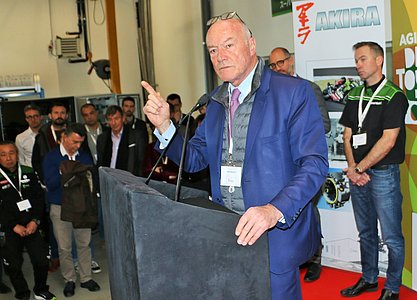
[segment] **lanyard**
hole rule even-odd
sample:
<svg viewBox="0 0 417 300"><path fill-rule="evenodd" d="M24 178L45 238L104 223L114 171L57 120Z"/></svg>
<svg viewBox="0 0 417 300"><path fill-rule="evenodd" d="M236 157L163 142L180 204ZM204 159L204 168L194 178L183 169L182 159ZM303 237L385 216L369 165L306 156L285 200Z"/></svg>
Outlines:
<svg viewBox="0 0 417 300"><path fill-rule="evenodd" d="M87 131L88 132L90 137L94 144L95 145L97 145L97 141L93 134L92 134L90 129L86 124L85 127ZM100 126L98 126L96 132L97 137L100 133Z"/></svg>
<svg viewBox="0 0 417 300"><path fill-rule="evenodd" d="M229 113L228 127L229 145L229 151L228 149L229 157L230 158L233 152L233 144L232 131L233 123L232 125L231 114L231 98L232 96L230 90L229 93L229 104L228 115Z"/></svg>
<svg viewBox="0 0 417 300"><path fill-rule="evenodd" d="M358 114L358 131L361 130L363 123L364 120L369 111L371 104L373 101L376 95L380 92L387 82L387 81L386 77L380 84L372 95L369 102L367 104L364 111L363 110L362 106L363 102L364 94L366 87L364 86L361 92L359 101Z"/></svg>
<svg viewBox="0 0 417 300"><path fill-rule="evenodd" d="M4 170L0 168L0 172L14 189L17 191L22 201L23 201L23 197L21 191L21 180L22 173L20 165L18 163L18 188L16 188L16 187L12 181L4 171Z"/></svg>
<svg viewBox="0 0 417 300"><path fill-rule="evenodd" d="M229 157L232 154L233 150L233 146L232 131L231 132L233 124L231 123L231 119L230 108L229 110L229 123L228 121L229 129L229 133L228 131L229 139Z"/></svg>

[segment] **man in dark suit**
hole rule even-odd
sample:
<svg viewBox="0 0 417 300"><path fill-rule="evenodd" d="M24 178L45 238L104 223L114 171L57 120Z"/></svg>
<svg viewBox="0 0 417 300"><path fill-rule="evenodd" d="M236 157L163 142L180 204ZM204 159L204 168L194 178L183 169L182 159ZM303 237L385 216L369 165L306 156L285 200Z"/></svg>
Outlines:
<svg viewBox="0 0 417 300"><path fill-rule="evenodd" d="M180 128L180 132L185 135L185 130L186 124L189 118L190 125L189 123L189 137L191 138L194 134L196 126L195 121L195 120L191 115L186 118L181 122L180 122L184 117L185 116L182 111L182 103L180 95L176 94L177 93L172 93L167 96L167 101L171 106L172 110L171 111L171 119L177 126L181 126Z"/></svg>
<svg viewBox="0 0 417 300"><path fill-rule="evenodd" d="M282 73L290 76L294 76L300 78L295 72L295 60L293 55L285 48L281 47L277 47L272 50L269 57L269 66L271 70ZM324 127L326 134L331 129L329 116L325 101L323 95L322 91L318 85L314 81L307 80L310 84L313 90L316 97L317 103L319 107L323 122Z"/></svg>
<svg viewBox="0 0 417 300"><path fill-rule="evenodd" d="M129 125L133 129L139 131L140 136L141 135L148 135L147 127L145 122L144 121L140 119L135 117L135 101L133 97L129 96L126 96L122 101L122 106L121 106L124 116L124 124Z"/></svg>
<svg viewBox="0 0 417 300"><path fill-rule="evenodd" d="M301 78L295 72L295 63L294 56L290 54L286 48L278 47L271 51L269 59L269 66L271 70L287 75ZM304 277L304 281L309 282L319 279L321 272L321 260L322 246L321 242L316 252L306 265L308 269ZM320 87L314 82L307 80L313 89L321 114L325 132L329 132L331 128L329 116L325 101ZM314 208L320 224L320 215L317 206L322 194L320 189L313 199Z"/></svg>
<svg viewBox="0 0 417 300"><path fill-rule="evenodd" d="M86 138L81 148L86 152L91 155L95 166L97 163L97 139L100 134L109 130L109 128L100 123L98 117L98 111L95 105L91 103L86 103L80 107L80 112L83 118L85 127L87 134Z"/></svg>
<svg viewBox="0 0 417 300"><path fill-rule="evenodd" d="M148 143L148 137L147 133L141 133L134 129L132 129L130 125L124 124L124 115L121 107L114 105L108 107L105 115L107 122L111 129L107 132L100 134L97 141L97 165L119 169L128 171L137 176L143 176L144 164L144 156L146 151L146 147Z"/></svg>
<svg viewBox="0 0 417 300"><path fill-rule="evenodd" d="M301 299L301 292L298 266L312 256L318 245L320 230L313 211L311 200L325 179L328 171L327 148L320 113L310 85L305 81L276 73L265 67L263 60L256 55L256 42L249 29L234 11L212 18L207 22L208 28L206 43L214 69L224 83L211 93L205 118L188 144L185 168L188 172L196 172L210 165L212 196L214 202L222 204L242 215L236 228L237 243L243 246L253 245L262 234L267 232L269 241L271 289L273 299ZM144 111L156 128L155 133L161 143L156 146L163 149L171 138L173 142L166 154L178 164L183 138L178 134L174 136L175 128L169 118L169 104L147 83L142 81L142 86L150 93Z"/></svg>

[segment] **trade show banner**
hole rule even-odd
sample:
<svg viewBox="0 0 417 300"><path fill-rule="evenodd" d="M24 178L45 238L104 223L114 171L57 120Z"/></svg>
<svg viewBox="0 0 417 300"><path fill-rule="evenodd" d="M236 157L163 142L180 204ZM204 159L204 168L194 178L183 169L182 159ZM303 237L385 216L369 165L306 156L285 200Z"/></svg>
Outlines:
<svg viewBox="0 0 417 300"><path fill-rule="evenodd" d="M322 232L324 237L323 242L322 262L326 265L359 272L361 272L359 240L350 199L349 181L342 170L347 166L344 150L342 136L344 128L338 123L345 105L345 98L348 92L354 87L362 84L356 72L352 46L361 41L375 41L385 49L385 23L384 0L352 0L348 1L340 0L329 1L323 0L314 1L292 1L296 70L299 76L315 82L322 88L332 125L331 130L326 135L329 157L329 171L327 179L323 187L323 196L318 205L320 211ZM387 248L384 244L381 236L379 263L382 275L386 272L388 259Z"/></svg>
<svg viewBox="0 0 417 300"><path fill-rule="evenodd" d="M406 245L406 255L403 279L405 285L417 290L417 79L417 2L414 0L391 0L391 6L392 26L393 80L406 94L409 101L409 108L406 118L406 132L407 136L406 147L406 160L401 169L402 190L404 199L403 202L403 229Z"/></svg>

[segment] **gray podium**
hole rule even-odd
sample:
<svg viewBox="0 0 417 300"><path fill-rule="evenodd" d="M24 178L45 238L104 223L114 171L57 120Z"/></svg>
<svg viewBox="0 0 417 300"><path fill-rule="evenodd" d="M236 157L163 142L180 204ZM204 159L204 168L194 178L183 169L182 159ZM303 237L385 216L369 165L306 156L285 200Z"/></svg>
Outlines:
<svg viewBox="0 0 417 300"><path fill-rule="evenodd" d="M187 300L214 299L239 300L270 299L268 243L266 234L252 246L242 247L237 244L234 232L239 216L235 214L172 201L175 194L175 186L166 183L151 181L149 186L144 184L144 179L136 177L127 172L108 168L100 168L100 183L111 292L112 300L168 300L172 299ZM207 199L207 194L203 191L182 187L181 199Z"/></svg>

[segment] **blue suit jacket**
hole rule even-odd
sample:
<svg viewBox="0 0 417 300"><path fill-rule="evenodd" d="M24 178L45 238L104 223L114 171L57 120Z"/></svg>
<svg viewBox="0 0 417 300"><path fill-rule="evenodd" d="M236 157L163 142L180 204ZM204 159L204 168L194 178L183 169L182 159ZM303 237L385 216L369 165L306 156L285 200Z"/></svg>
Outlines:
<svg viewBox="0 0 417 300"><path fill-rule="evenodd" d="M278 223L276 227L268 231L271 271L280 274L296 268L312 256L317 248L320 240L320 230L310 201L320 188L327 174L328 168L326 140L320 113L313 91L307 81L276 73L265 68L262 73L260 87L256 92L248 128L242 176L242 189L246 209L253 206L260 206L270 203L275 206L285 215L286 224ZM223 204L220 186L220 175L223 135L226 116L226 106L212 98L208 104L205 119L188 144L185 165L186 172L195 172L209 165L213 197L213 201ZM169 157L178 163L181 151L182 137L178 134L173 140L167 153Z"/></svg>

